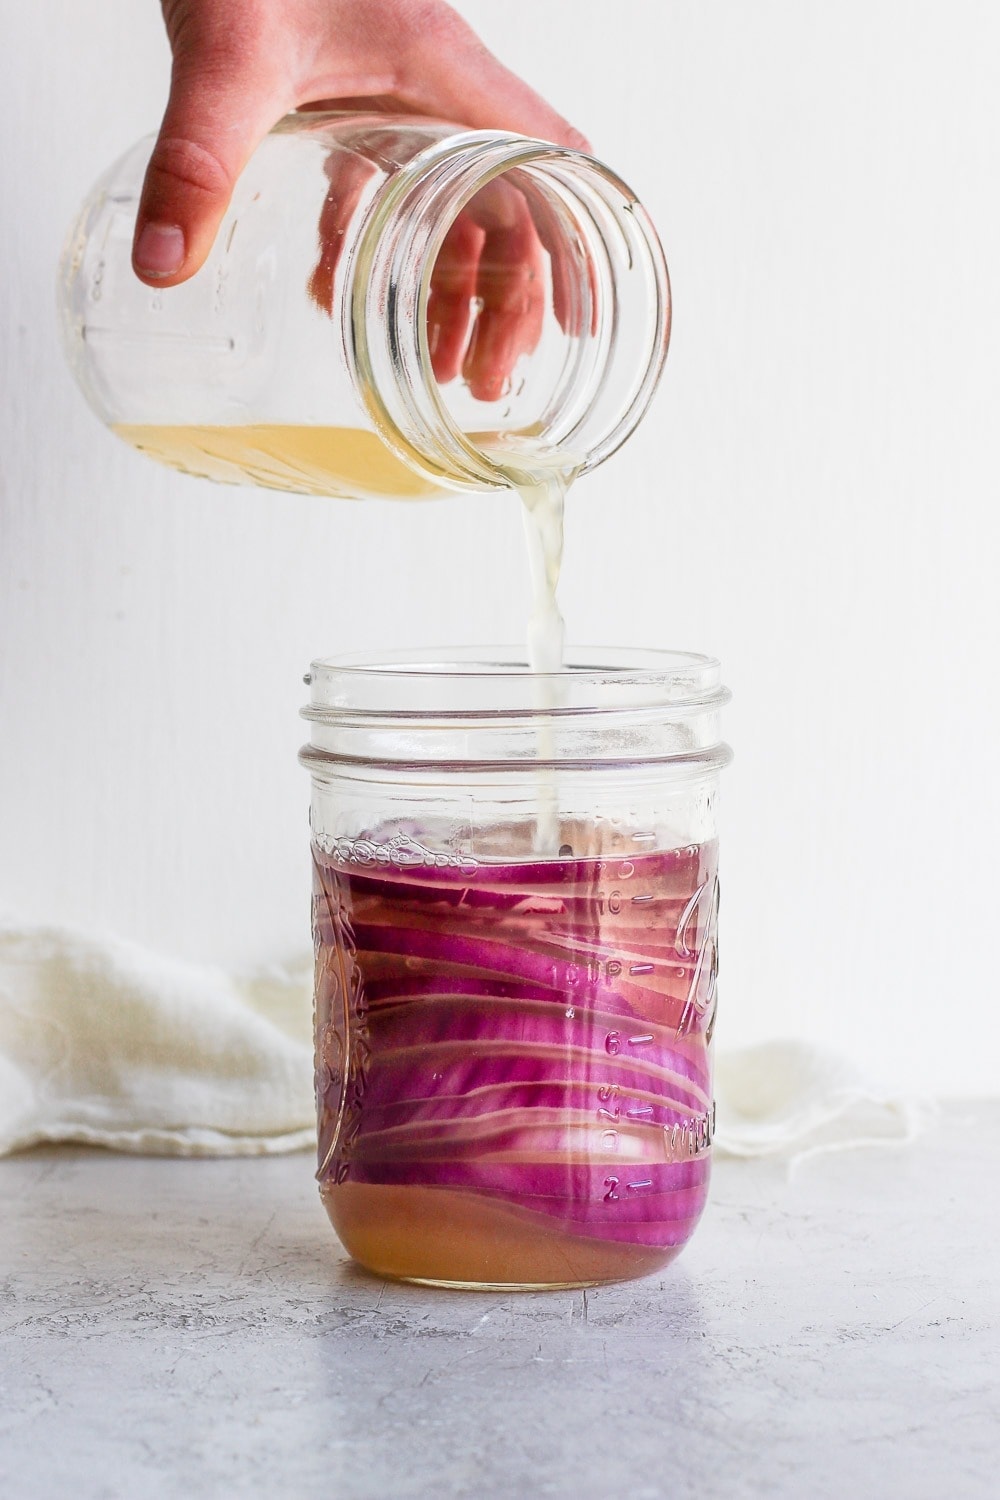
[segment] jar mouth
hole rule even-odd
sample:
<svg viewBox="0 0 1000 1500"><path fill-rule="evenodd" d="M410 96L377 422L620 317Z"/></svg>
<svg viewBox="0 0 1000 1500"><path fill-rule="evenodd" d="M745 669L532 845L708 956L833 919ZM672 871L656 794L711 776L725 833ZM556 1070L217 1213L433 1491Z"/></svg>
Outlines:
<svg viewBox="0 0 1000 1500"><path fill-rule="evenodd" d="M720 736L720 712L731 696L721 684L718 660L696 652L580 646L569 651L562 671L533 674L520 647L470 647L397 651L318 659L307 676L312 699L301 715L311 723L310 744L300 753L300 761L321 779L333 775L416 775L503 778L577 772L670 767L678 777L699 777L729 763L730 753Z"/></svg>
<svg viewBox="0 0 1000 1500"><path fill-rule="evenodd" d="M607 167L585 153L501 132L462 132L421 153L386 186L370 213L353 260L353 291L344 304L343 340L358 395L386 445L417 472L436 483L458 491L503 489L523 482L545 458L565 459L566 472L584 473L600 464L628 438L647 408L660 377L669 342L671 314L669 274L656 231L631 189ZM533 348L531 363L495 400L466 404L463 381L438 382L428 376L432 363L427 321L432 273L449 230L474 197L502 177L527 201L544 200L567 263L578 261L580 307L557 311L555 283L545 295L549 331L561 323L563 332Z"/></svg>
<svg viewBox="0 0 1000 1500"><path fill-rule="evenodd" d="M542 674L531 670L523 646L476 646L356 653L316 659L304 681L311 687L311 700L302 717L329 722L357 716L447 719L495 719L500 715L546 718L646 710L701 714L722 707L731 696L721 684L719 660L703 653L649 648L577 647L568 649L562 669Z"/></svg>

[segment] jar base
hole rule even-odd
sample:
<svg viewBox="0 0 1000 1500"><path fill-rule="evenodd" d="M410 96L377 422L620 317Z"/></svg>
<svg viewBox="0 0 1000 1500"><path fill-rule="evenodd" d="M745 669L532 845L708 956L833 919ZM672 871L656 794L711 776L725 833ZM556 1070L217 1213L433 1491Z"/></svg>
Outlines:
<svg viewBox="0 0 1000 1500"><path fill-rule="evenodd" d="M330 1220L348 1254L365 1269L383 1278L448 1289L503 1292L578 1289L640 1278L664 1269L684 1246L652 1246L593 1238L566 1231L552 1217L489 1201L473 1193L416 1186L388 1186L345 1182L338 1186L322 1184L321 1195Z"/></svg>
<svg viewBox="0 0 1000 1500"><path fill-rule="evenodd" d="M412 1276L386 1277L410 1285L429 1287L441 1290L483 1292L522 1293L580 1290L591 1288L611 1283L600 1280L527 1283L464 1281L452 1281ZM618 1277L618 1282L630 1278Z"/></svg>

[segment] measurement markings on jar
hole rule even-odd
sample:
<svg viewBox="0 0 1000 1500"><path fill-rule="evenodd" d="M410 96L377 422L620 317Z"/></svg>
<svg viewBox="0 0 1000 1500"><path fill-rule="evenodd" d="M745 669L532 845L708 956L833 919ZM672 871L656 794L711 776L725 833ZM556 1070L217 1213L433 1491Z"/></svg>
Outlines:
<svg viewBox="0 0 1000 1500"><path fill-rule="evenodd" d="M629 972L630 976L635 976L648 974L654 972L655 966L653 963L639 963L630 965Z"/></svg>
<svg viewBox="0 0 1000 1500"><path fill-rule="evenodd" d="M653 893L636 894L631 898L632 904L646 904L654 901L655 897Z"/></svg>
<svg viewBox="0 0 1000 1500"><path fill-rule="evenodd" d="M656 838L655 832L645 832L632 834L632 841L642 843L655 842Z"/></svg>
<svg viewBox="0 0 1000 1500"><path fill-rule="evenodd" d="M628 1038L628 1046L639 1046L648 1044L654 1041L654 1036L651 1034L641 1034Z"/></svg>
<svg viewBox="0 0 1000 1500"><path fill-rule="evenodd" d="M605 1189L603 1196L603 1202L620 1202L620 1195L618 1191L621 1180L619 1176L610 1175L605 1177L603 1185ZM653 1183L650 1178L635 1182L629 1182L625 1184L626 1191L636 1192L653 1188Z"/></svg>
<svg viewBox="0 0 1000 1500"><path fill-rule="evenodd" d="M617 1123L620 1115L620 1106L615 1102L620 1092L620 1086L616 1084L601 1085L598 1091L598 1097L602 1104L597 1111L597 1118L602 1121L610 1120Z"/></svg>
<svg viewBox="0 0 1000 1500"><path fill-rule="evenodd" d="M626 1111L626 1118L631 1119L642 1119L652 1115L654 1112L652 1106L642 1106Z"/></svg>
<svg viewBox="0 0 1000 1500"><path fill-rule="evenodd" d="M595 1115L601 1128L600 1149L606 1152L615 1152L618 1148L618 1130L612 1127L619 1125L621 1110L618 1100L622 1089L617 1082L602 1084L597 1090L597 1096L600 1103ZM621 1033L613 1030L606 1038L606 1049L609 1056L615 1056L620 1051ZM617 1197L616 1190L618 1179L607 1178L604 1186L609 1189L604 1196L605 1201L614 1201Z"/></svg>
<svg viewBox="0 0 1000 1500"><path fill-rule="evenodd" d="M597 913L602 914L606 911L613 915L619 915L622 910L623 898L620 890L614 889L606 894L596 895L593 900Z"/></svg>

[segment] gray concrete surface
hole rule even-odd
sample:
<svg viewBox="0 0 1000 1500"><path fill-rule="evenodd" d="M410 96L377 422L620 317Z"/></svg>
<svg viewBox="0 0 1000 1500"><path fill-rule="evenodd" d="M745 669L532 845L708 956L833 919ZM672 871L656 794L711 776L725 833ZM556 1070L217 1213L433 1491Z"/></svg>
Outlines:
<svg viewBox="0 0 1000 1500"><path fill-rule="evenodd" d="M669 1500L741 1496L960 1500L1000 1495L1000 1296L998 1292L1000 1104L951 1107L915 1146L812 1158L791 1176L779 1162L718 1162L711 1209L687 1252L662 1278L583 1293L456 1294L381 1283L356 1270L340 1252L318 1203L307 1157L225 1163L138 1159L74 1150L44 1150L0 1163L0 1489L3 1500L196 1500L200 1497L351 1500L462 1497Z"/></svg>

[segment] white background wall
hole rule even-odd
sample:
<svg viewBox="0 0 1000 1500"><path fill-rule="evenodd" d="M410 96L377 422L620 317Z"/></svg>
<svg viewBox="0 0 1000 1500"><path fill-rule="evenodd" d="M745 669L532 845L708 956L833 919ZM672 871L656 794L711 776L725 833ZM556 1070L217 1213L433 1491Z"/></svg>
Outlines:
<svg viewBox="0 0 1000 1500"><path fill-rule="evenodd" d="M676 298L675 336L662 392L630 447L572 495L562 598L572 640L687 646L719 654L736 697L727 726L738 757L724 788L723 1023L729 1042L797 1032L850 1050L890 1082L955 1091L996 1091L997 627L1000 215L998 211L1000 10L988 0L548 0L466 0L458 6L497 52L551 98L639 190L667 244ZM525 612L525 571L514 503L457 500L423 508L344 504L222 488L167 473L122 447L96 424L60 363L53 312L54 268L63 232L85 188L113 156L158 121L169 61L154 0L50 0L43 6L2 0L2 171L0 651L0 898L26 914L114 930L169 952L246 967L306 945L306 776L296 765L302 673L312 655L352 648L519 637ZM508 582L484 589L488 566Z"/></svg>

